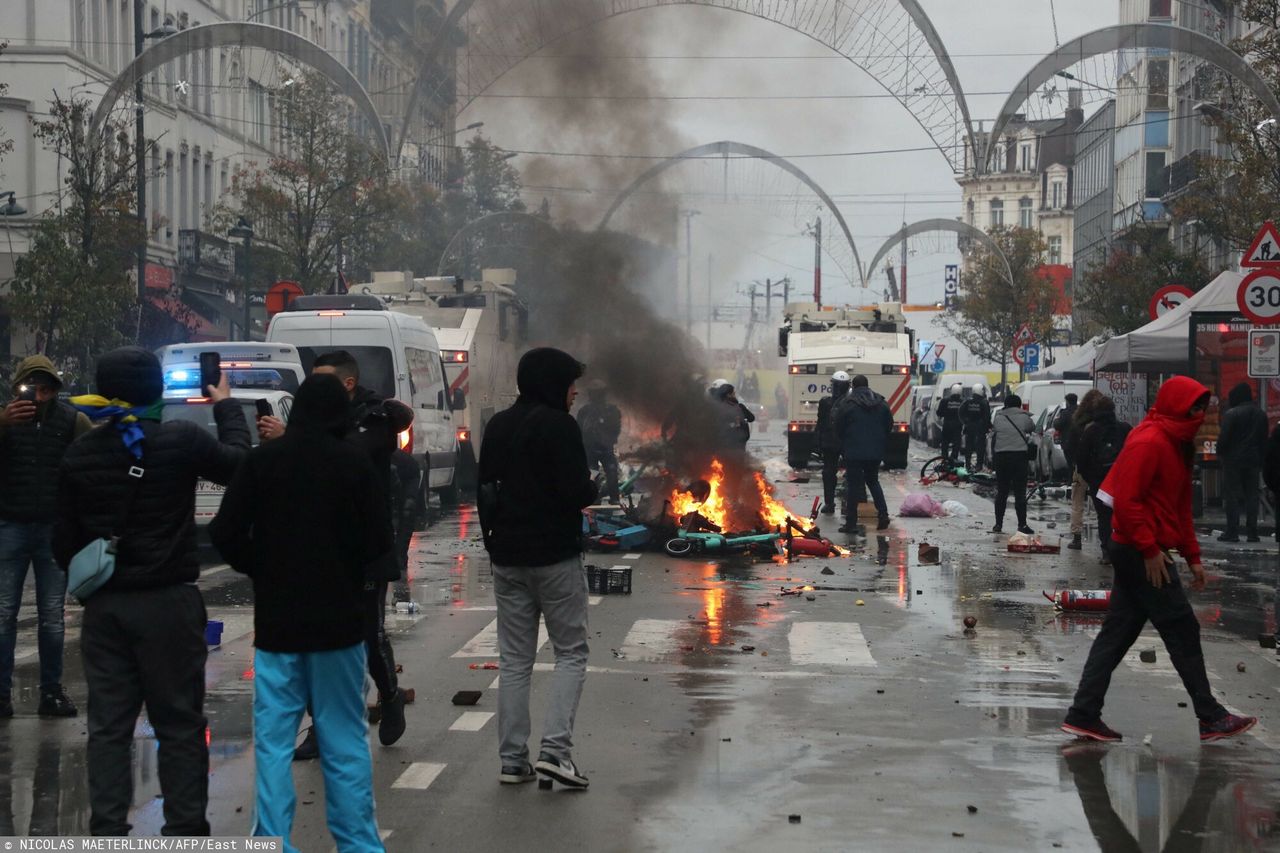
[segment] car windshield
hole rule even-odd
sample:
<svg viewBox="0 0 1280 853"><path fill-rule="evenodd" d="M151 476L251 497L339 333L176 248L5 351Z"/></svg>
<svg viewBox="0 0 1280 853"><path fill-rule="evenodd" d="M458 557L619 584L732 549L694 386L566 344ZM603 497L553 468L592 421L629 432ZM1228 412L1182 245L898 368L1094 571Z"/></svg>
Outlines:
<svg viewBox="0 0 1280 853"><path fill-rule="evenodd" d="M169 403L164 406L161 417L162 423L184 421L193 423L211 435L218 436L211 403L183 403ZM238 400L247 422L251 425L250 431L251 441L255 447L258 442L258 432L252 426L257 420L256 404L252 401Z"/></svg>
<svg viewBox="0 0 1280 853"><path fill-rule="evenodd" d="M391 348L376 346L299 346L298 349L305 372L310 375L315 359L321 355L342 350L352 355L357 361L360 371L359 385L369 389L384 398L395 398L397 394L394 363Z"/></svg>

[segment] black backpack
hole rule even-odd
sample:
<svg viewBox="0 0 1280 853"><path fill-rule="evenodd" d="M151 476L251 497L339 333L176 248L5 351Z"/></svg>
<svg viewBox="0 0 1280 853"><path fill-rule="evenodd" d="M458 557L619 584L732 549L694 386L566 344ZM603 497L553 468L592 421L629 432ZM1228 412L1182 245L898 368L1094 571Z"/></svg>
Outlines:
<svg viewBox="0 0 1280 853"><path fill-rule="evenodd" d="M1103 432L1097 444L1097 452L1093 461L1091 474L1094 483L1100 485L1110 471L1122 450L1130 428L1127 424L1118 421L1107 425L1097 424L1096 428Z"/></svg>

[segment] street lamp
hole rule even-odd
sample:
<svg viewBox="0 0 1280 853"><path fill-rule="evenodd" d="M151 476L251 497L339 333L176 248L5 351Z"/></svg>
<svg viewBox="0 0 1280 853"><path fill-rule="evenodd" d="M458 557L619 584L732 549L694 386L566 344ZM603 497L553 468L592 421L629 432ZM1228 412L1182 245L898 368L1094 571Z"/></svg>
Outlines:
<svg viewBox="0 0 1280 853"><path fill-rule="evenodd" d="M0 193L0 198L8 197L8 201L4 206L0 207L0 216L8 217L25 215L28 211L16 202L16 195L15 191L5 191Z"/></svg>
<svg viewBox="0 0 1280 853"><path fill-rule="evenodd" d="M146 207L146 144L144 120L144 82L140 75L135 83L135 168L137 216L142 234L137 251L137 293L140 311L145 298L146 286L146 269L150 231L147 220ZM143 0L134 0L133 11L135 58L143 52L147 40L164 38L179 32L170 19L166 18L162 26L150 32L144 32L144 15Z"/></svg>
<svg viewBox="0 0 1280 853"><path fill-rule="evenodd" d="M686 330L688 334L692 335L693 298L692 293L692 260L691 223L693 217L701 215L701 211L694 209L684 211L686 238Z"/></svg>
<svg viewBox="0 0 1280 853"><path fill-rule="evenodd" d="M244 340L252 341L251 326L250 293L250 282L249 277L252 240L254 236L254 231L250 223L244 216L240 216L237 223L228 232L228 237L234 239L242 239L244 243L244 268L241 275L242 279L244 301L243 318Z"/></svg>

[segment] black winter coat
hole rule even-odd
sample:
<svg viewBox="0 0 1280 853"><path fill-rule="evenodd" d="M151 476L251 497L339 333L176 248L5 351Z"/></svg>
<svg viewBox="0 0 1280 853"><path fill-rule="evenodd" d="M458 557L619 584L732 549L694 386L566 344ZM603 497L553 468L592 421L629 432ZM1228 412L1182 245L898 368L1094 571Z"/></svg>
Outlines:
<svg viewBox="0 0 1280 853"><path fill-rule="evenodd" d="M197 581L199 572L193 513L197 480L203 478L224 486L229 483L251 447L248 427L239 402L225 399L212 407L220 438L215 438L191 422L140 421L145 436L142 461L135 462L114 425L108 423L80 437L64 455L59 477L59 513L54 527L53 548L56 561L65 571L76 553L92 540L111 536L134 486L128 472L137 463L144 471L121 535L114 574L103 589L114 590L147 589Z"/></svg>
<svg viewBox="0 0 1280 853"><path fill-rule="evenodd" d="M986 397L975 394L962 403L960 413L965 432L972 436L983 437L989 432L992 426L991 411L990 405Z"/></svg>
<svg viewBox="0 0 1280 853"><path fill-rule="evenodd" d="M816 428L820 447L824 450L840 450L842 442L841 437L837 428L835 415L838 404L848 396L844 395L838 400L833 394L822 398L819 402L818 407Z"/></svg>
<svg viewBox="0 0 1280 853"><path fill-rule="evenodd" d="M478 481L483 486L498 483L497 507L481 519L491 560L501 566L545 566L573 558L582 552L582 509L595 501L598 492L589 472L581 430L567 408L567 390L580 374L580 367L562 352L550 349L533 351L522 358L518 382L521 393L515 405L495 415L487 425L481 450Z"/></svg>
<svg viewBox="0 0 1280 853"><path fill-rule="evenodd" d="M1076 451L1075 460L1076 469L1094 493L1098 490L1118 456L1131 429L1127 423L1118 420L1113 412L1100 412L1095 415L1077 438L1075 444Z"/></svg>
<svg viewBox="0 0 1280 853"><path fill-rule="evenodd" d="M210 539L233 568L253 579L255 647L274 652L316 652L349 647L363 641L362 591L370 565L391 553L391 533L386 521L374 467L367 454L352 443L330 435L300 432L266 443L251 452L225 494L218 514L210 526Z"/></svg>
<svg viewBox="0 0 1280 853"><path fill-rule="evenodd" d="M621 431L621 413L617 406L607 402L599 403L590 402L580 408L576 418L582 432L585 444L591 447L611 449L617 444Z"/></svg>
<svg viewBox="0 0 1280 853"><path fill-rule="evenodd" d="M961 408L963 404L960 394L953 394L939 401L936 411L937 415L941 422L943 433L950 436L959 436L962 432Z"/></svg>
<svg viewBox="0 0 1280 853"><path fill-rule="evenodd" d="M888 440L893 424L893 416L884 398L867 387L853 389L837 408L835 415L837 429L842 438L842 453L846 462L882 462L886 456Z"/></svg>
<svg viewBox="0 0 1280 853"><path fill-rule="evenodd" d="M401 515L402 507L396 500L392 473L393 457L398 447L398 435L412 425L414 417L412 409L397 400L382 398L370 389L358 386L353 397L351 409L351 427L346 440L366 453L373 466L376 490L380 500L380 510L374 521L385 530L388 537L392 536L393 520ZM385 556L368 567L368 580L374 582L394 582L400 578L402 566L389 549Z"/></svg>
<svg viewBox="0 0 1280 853"><path fill-rule="evenodd" d="M1232 406L1222 417L1218 445L1218 455L1223 464L1251 468L1262 468L1266 456L1269 425L1267 417L1255 402L1249 401Z"/></svg>
<svg viewBox="0 0 1280 853"><path fill-rule="evenodd" d="M38 407L36 416L31 422L16 424L0 429L0 519L19 522L51 522L56 517L58 501L58 471L64 455L75 439L92 428L88 418L68 404L57 399Z"/></svg>

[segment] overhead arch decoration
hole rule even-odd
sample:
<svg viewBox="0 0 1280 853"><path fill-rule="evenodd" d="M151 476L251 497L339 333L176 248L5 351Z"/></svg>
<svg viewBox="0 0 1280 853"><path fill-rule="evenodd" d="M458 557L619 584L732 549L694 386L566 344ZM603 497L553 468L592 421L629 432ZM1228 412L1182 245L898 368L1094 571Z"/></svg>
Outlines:
<svg viewBox="0 0 1280 853"><path fill-rule="evenodd" d="M939 34L917 0L578 0L558 6L546 0L458 0L428 47L408 99L396 148L397 156L409 134L418 105L434 83L437 90L446 83L433 72L464 31L468 54L457 63L456 91L448 92L461 112L511 69L558 41L620 15L672 6L695 6L732 11L775 23L825 46L868 74L915 118L955 171L963 168L965 147L977 154L969 110L957 74Z"/></svg>
<svg viewBox="0 0 1280 853"><path fill-rule="evenodd" d="M839 208L825 190L804 171L788 160L763 149L742 143L727 140L694 147L659 162L644 171L617 195L597 226L598 231L605 229L616 212L640 187L682 162L712 156L732 156L758 159L774 165L795 177L813 191L828 209L836 220L852 252L855 264L865 287L866 280L853 236Z"/></svg>
<svg viewBox="0 0 1280 853"><path fill-rule="evenodd" d="M379 152L389 159L391 151L386 127L369 94L350 71L320 45L285 29L256 22L228 21L193 26L162 39L136 57L111 83L93 114L90 131L98 135L120 98L133 91L138 81L165 64L185 55L208 49L235 46L273 51L290 57L322 74L350 99L366 120Z"/></svg>
<svg viewBox="0 0 1280 853"><path fill-rule="evenodd" d="M981 229L960 220L939 218L922 220L908 225L889 237L877 252L866 269L865 276L872 275L880 262L900 244L912 237L931 232L950 232L981 243L990 249L1002 260L1009 280L1013 280L1012 270L1007 258L997 242Z"/></svg>
<svg viewBox="0 0 1280 853"><path fill-rule="evenodd" d="M1208 36L1192 30L1168 24L1143 23L1111 26L1088 33L1060 46L1037 63L1017 84L1002 107L984 147L981 160L983 171L989 170L991 158L1003 132L1023 104L1058 73L1076 64L1100 55L1127 49L1159 49L1192 55L1211 63L1239 80L1280 120L1280 101L1264 79L1245 59L1225 45Z"/></svg>

